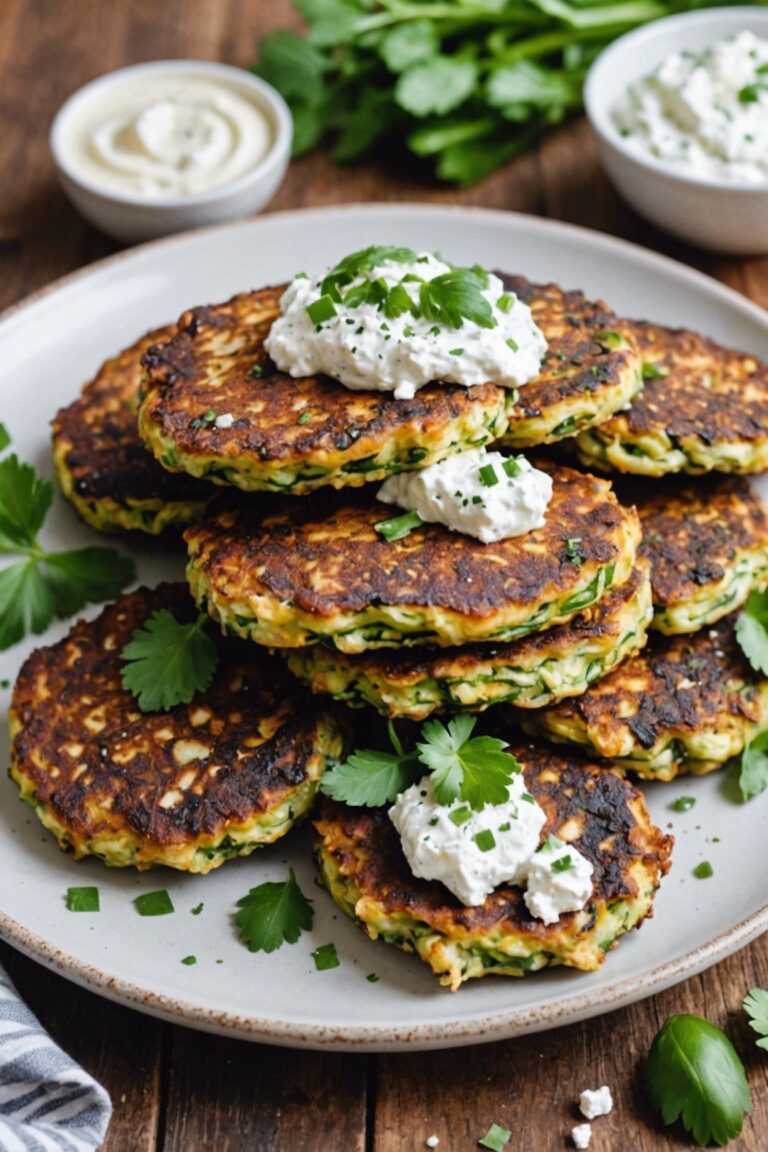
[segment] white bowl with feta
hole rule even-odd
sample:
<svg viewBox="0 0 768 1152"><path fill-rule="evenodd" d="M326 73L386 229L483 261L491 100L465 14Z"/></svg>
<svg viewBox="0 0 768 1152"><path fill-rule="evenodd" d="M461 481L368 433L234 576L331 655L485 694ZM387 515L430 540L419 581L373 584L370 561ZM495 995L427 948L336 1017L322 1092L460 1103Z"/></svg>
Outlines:
<svg viewBox="0 0 768 1152"><path fill-rule="evenodd" d="M596 136L601 162L622 195L640 214L667 231L695 245L722 252L744 255L768 252L768 10L757 6L693 11L651 23L616 40L594 63L585 84L585 108Z"/></svg>

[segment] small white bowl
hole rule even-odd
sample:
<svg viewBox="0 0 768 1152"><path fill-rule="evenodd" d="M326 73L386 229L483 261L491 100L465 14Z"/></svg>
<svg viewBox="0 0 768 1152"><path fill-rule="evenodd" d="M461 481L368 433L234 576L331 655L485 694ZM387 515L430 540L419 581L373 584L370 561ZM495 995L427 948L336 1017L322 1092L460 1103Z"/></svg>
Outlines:
<svg viewBox="0 0 768 1152"><path fill-rule="evenodd" d="M694 244L717 251L742 255L768 252L768 184L752 185L688 173L650 155L636 153L625 141L613 121L613 111L629 85L638 82L654 70L668 54L685 49L697 51L746 29L768 39L768 10L752 7L694 11L656 21L619 38L598 57L587 76L584 94L586 112L596 136L601 161L621 194L638 212L667 231Z"/></svg>
<svg viewBox="0 0 768 1152"><path fill-rule="evenodd" d="M55 116L50 129L50 147L61 184L68 197L85 218L105 232L123 241L136 242L194 228L218 223L256 213L272 198L283 179L289 161L292 138L292 119L287 104L272 86L243 69L206 61L188 60L162 60L121 69L102 76L82 87L67 99ZM113 190L82 174L67 154L65 131L72 118L90 104L96 106L112 87L129 81L140 82L142 77L174 75L195 76L213 82L219 81L256 106L268 118L272 135L271 145L262 159L241 176L203 191L184 195L151 198Z"/></svg>

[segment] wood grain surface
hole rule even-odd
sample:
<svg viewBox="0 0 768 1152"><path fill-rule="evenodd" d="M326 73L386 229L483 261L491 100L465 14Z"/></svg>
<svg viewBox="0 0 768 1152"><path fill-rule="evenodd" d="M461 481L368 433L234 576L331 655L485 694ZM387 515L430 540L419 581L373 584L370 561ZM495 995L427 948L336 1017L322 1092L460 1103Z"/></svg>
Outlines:
<svg viewBox="0 0 768 1152"><path fill-rule="evenodd" d="M212 1037L166 1024L97 998L2 946L0 953L22 993L58 1041L108 1087L116 1110L103 1152L411 1152L436 1133L441 1152L470 1149L494 1121L512 1130L509 1152L548 1152L569 1147L568 1132L579 1119L574 1102L583 1087L611 1084L617 1104L613 1114L594 1123L593 1152L645 1152L692 1147L681 1130L665 1130L648 1111L638 1074L658 1026L673 1012L696 1012L727 1028L747 1066L756 1106L741 1138L728 1147L755 1152L768 1150L768 1057L756 1048L739 1004L747 988L768 985L768 944L764 938L706 973L652 999L583 1024L519 1040L467 1049L382 1057L295 1052ZM198 57L248 65L260 34L295 21L288 0L0 0L0 302L3 307L63 275L114 251L116 245L84 224L58 190L47 147L48 126L55 109L72 90L94 76L126 64L167 57ZM765 306L768 302L768 259L739 260L714 257L684 248L640 221L616 196L599 170L589 129L577 118L478 187L465 191L435 186L416 172L374 164L355 169L338 169L321 153L294 163L270 210L359 201L424 201L495 207L554 217L635 240L705 270Z"/></svg>

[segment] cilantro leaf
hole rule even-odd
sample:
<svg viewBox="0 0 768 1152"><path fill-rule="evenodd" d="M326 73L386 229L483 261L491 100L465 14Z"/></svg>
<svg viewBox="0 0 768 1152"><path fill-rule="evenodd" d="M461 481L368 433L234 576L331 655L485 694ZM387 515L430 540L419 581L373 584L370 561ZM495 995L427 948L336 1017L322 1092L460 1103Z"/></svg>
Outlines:
<svg viewBox="0 0 768 1152"><path fill-rule="evenodd" d="M323 53L313 44L289 31L281 30L268 35L260 42L258 63L253 69L258 75L278 89L286 99L296 98L307 104L312 104L320 99L323 93L323 74L330 67Z"/></svg>
<svg viewBox="0 0 768 1152"><path fill-rule="evenodd" d="M246 896L237 901L238 912L234 915L240 938L252 952L260 951L272 952L281 947L284 942L295 943L303 930L311 930L314 914L311 901L305 897L296 881L292 867L285 882L266 882L250 890Z"/></svg>
<svg viewBox="0 0 768 1152"><path fill-rule="evenodd" d="M28 633L39 634L47 628L54 616L54 599L51 591L34 560L27 558L0 571L0 650L5 650L20 641Z"/></svg>
<svg viewBox="0 0 768 1152"><path fill-rule="evenodd" d="M745 1113L751 1111L752 1101L743 1066L732 1044L722 1031L701 1017L690 1015L675 1015L667 1020L653 1041L645 1073L646 1086L651 1103L661 1114L665 1124L669 1125L680 1119L686 1129L701 1146L713 1141L722 1146L741 1133Z"/></svg>
<svg viewBox="0 0 768 1152"><path fill-rule="evenodd" d="M344 763L338 763L324 773L320 783L320 790L332 798L354 807L377 807L394 801L399 793L418 781L424 772L415 752L407 754L395 754L368 749L355 751Z"/></svg>
<svg viewBox="0 0 768 1152"><path fill-rule="evenodd" d="M478 82L478 69L475 61L448 56L436 56L431 59L415 64L402 73L396 83L394 93L397 104L412 115L420 118L435 114L441 115L450 112L466 101L473 94Z"/></svg>
<svg viewBox="0 0 768 1152"><path fill-rule="evenodd" d="M750 1018L749 1022L750 1026L761 1038L756 1041L756 1045L763 1049L768 1050L768 991L758 988L752 988L743 1001L743 1008Z"/></svg>
<svg viewBox="0 0 768 1152"><path fill-rule="evenodd" d="M21 462L15 453L0 461L0 552L10 553L36 545L36 534L42 526L53 499L53 482L39 478L33 466Z"/></svg>
<svg viewBox="0 0 768 1152"><path fill-rule="evenodd" d="M141 710L145 712L166 710L180 703L189 703L197 692L203 691L209 686L219 661L219 652L215 643L204 630L209 618L202 612L192 623L182 624L168 610L162 609L154 612L141 628L137 629L122 653L125 664L122 674L122 686L136 697Z"/></svg>
<svg viewBox="0 0 768 1152"><path fill-rule="evenodd" d="M11 442L11 437L5 425L0 422L0 452L4 451L8 447Z"/></svg>
<svg viewBox="0 0 768 1152"><path fill-rule="evenodd" d="M756 671L768 675L768 590L761 592L752 592L737 620L735 629L738 642L745 656Z"/></svg>
<svg viewBox="0 0 768 1152"><path fill-rule="evenodd" d="M567 74L554 72L530 61L521 61L515 64L500 67L491 74L486 91L488 103L493 107L500 109L503 114L513 107L513 119L520 119L514 113L520 105L526 106L524 115L527 119L529 107L567 107L571 104L579 104L581 84L572 80Z"/></svg>
<svg viewBox="0 0 768 1152"><path fill-rule="evenodd" d="M757 735L744 749L741 758L738 783L743 801L747 801L763 792L768 786L768 730Z"/></svg>
<svg viewBox="0 0 768 1152"><path fill-rule="evenodd" d="M391 72L400 73L412 65L425 60L437 53L439 45L435 26L430 20L416 20L397 26L384 34L378 46L378 52Z"/></svg>
<svg viewBox="0 0 768 1152"><path fill-rule="evenodd" d="M466 714L459 714L450 719L446 728L440 721L429 720L421 727L425 742L416 744L420 759L432 772L434 791L439 804L451 804L459 797L477 811L485 804L499 804L507 801L509 784L512 774L520 770L520 765L512 755L505 751L503 741L489 736L471 737L477 718Z"/></svg>
<svg viewBox="0 0 768 1152"><path fill-rule="evenodd" d="M419 291L419 303L422 315L427 319L458 330L466 318L482 328L491 329L497 325L490 303L483 294L484 285L481 278L472 270L456 268L421 284Z"/></svg>
<svg viewBox="0 0 768 1152"><path fill-rule="evenodd" d="M99 603L116 598L125 586L135 578L135 568L132 560L108 548L88 547L85 548L46 555L47 581L54 597L56 614L61 617L67 617L82 609L87 603Z"/></svg>

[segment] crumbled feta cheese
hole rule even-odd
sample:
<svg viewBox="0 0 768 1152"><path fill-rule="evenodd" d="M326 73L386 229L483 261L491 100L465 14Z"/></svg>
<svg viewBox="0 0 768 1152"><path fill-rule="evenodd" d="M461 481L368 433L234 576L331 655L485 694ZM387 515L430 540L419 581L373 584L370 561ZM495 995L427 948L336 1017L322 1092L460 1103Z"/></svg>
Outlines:
<svg viewBox="0 0 768 1152"><path fill-rule="evenodd" d="M528 864L526 892L524 898L527 910L546 924L556 923L562 913L582 909L593 892L593 865L586 857L571 845L552 835L535 853Z"/></svg>
<svg viewBox="0 0 768 1152"><path fill-rule="evenodd" d="M592 1130L591 1124L587 1123L583 1123L574 1127L571 1132L571 1138L576 1149L588 1149L591 1140Z"/></svg>
<svg viewBox="0 0 768 1152"><path fill-rule="evenodd" d="M233 426L234 420L233 414L229 413L223 413L225 414L218 415L215 420L215 427L219 429L227 429Z"/></svg>
<svg viewBox="0 0 768 1152"><path fill-rule="evenodd" d="M604 1085L596 1090L585 1090L581 1092L579 1102L580 1111L587 1119L591 1120L600 1116L609 1114L613 1108L613 1100L609 1086Z"/></svg>
<svg viewBox="0 0 768 1152"><path fill-rule="evenodd" d="M429 1148L433 1149L438 1147L440 1141L438 1136L433 1134L425 1140L425 1145Z"/></svg>

